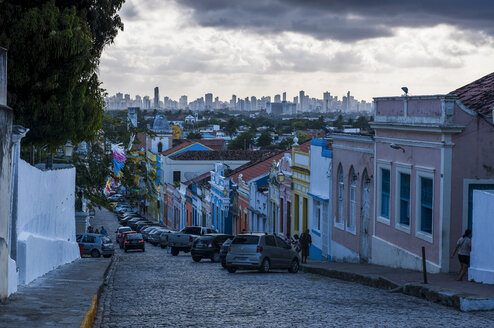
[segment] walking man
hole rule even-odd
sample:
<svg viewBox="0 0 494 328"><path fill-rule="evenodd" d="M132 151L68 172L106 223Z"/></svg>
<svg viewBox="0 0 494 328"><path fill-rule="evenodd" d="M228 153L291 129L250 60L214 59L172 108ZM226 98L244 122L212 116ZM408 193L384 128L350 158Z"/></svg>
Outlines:
<svg viewBox="0 0 494 328"><path fill-rule="evenodd" d="M311 236L308 229L306 229L306 231L301 234L300 239L301 246L302 252L302 263L307 263L307 258L309 255L309 249L312 243Z"/></svg>

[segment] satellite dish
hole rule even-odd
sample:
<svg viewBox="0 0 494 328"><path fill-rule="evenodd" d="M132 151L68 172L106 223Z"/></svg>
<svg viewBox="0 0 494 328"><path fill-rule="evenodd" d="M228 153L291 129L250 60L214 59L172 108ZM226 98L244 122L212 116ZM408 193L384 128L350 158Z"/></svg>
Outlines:
<svg viewBox="0 0 494 328"><path fill-rule="evenodd" d="M405 95L409 94L408 93L408 89L409 88L405 87L400 88L405 92Z"/></svg>

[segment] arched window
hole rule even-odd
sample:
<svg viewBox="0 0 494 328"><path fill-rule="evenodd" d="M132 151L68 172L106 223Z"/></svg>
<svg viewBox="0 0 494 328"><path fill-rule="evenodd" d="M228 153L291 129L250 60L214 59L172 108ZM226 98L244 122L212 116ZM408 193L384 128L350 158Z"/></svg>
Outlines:
<svg viewBox="0 0 494 328"><path fill-rule="evenodd" d="M341 164L338 169L338 173L337 178L338 176L337 183L338 181L337 189L338 202L337 211L337 218L336 216L337 223L342 223L343 221L344 200L344 187L343 170L341 166Z"/></svg>
<svg viewBox="0 0 494 328"><path fill-rule="evenodd" d="M349 192L349 218L347 222L347 226L348 230L353 231L355 230L356 214L356 187L357 177L353 168L353 166L350 171L349 178L350 183L348 184L350 185Z"/></svg>
<svg viewBox="0 0 494 328"><path fill-rule="evenodd" d="M159 142L157 146L158 148L158 153L161 153L163 150L163 146L162 142Z"/></svg>

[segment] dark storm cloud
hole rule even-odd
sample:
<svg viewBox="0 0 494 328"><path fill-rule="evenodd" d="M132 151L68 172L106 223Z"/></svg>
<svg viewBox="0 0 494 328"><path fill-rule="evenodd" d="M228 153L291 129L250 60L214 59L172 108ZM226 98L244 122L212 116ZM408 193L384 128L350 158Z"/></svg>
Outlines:
<svg viewBox="0 0 494 328"><path fill-rule="evenodd" d="M494 37L494 0L374 0L264 0L176 0L177 4L192 9L194 20L199 24L203 26L231 29L244 29L262 33L277 33L287 31L310 35L318 39L333 39L345 42L349 42L372 38L389 36L393 34L393 28L402 27L431 27L440 24L449 24L457 27L462 30L468 30L481 32Z"/></svg>

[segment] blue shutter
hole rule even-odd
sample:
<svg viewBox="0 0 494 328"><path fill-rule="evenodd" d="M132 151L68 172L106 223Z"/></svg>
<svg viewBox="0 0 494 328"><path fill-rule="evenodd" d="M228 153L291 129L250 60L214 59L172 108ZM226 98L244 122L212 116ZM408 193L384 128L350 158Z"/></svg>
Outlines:
<svg viewBox="0 0 494 328"><path fill-rule="evenodd" d="M389 213L390 208L389 203L390 205L390 171L386 169L381 169L381 216L389 219L390 215L390 211Z"/></svg>
<svg viewBox="0 0 494 328"><path fill-rule="evenodd" d="M421 223L420 227L422 232L432 233L432 212L433 190L433 183L432 179L426 178L421 177Z"/></svg>

